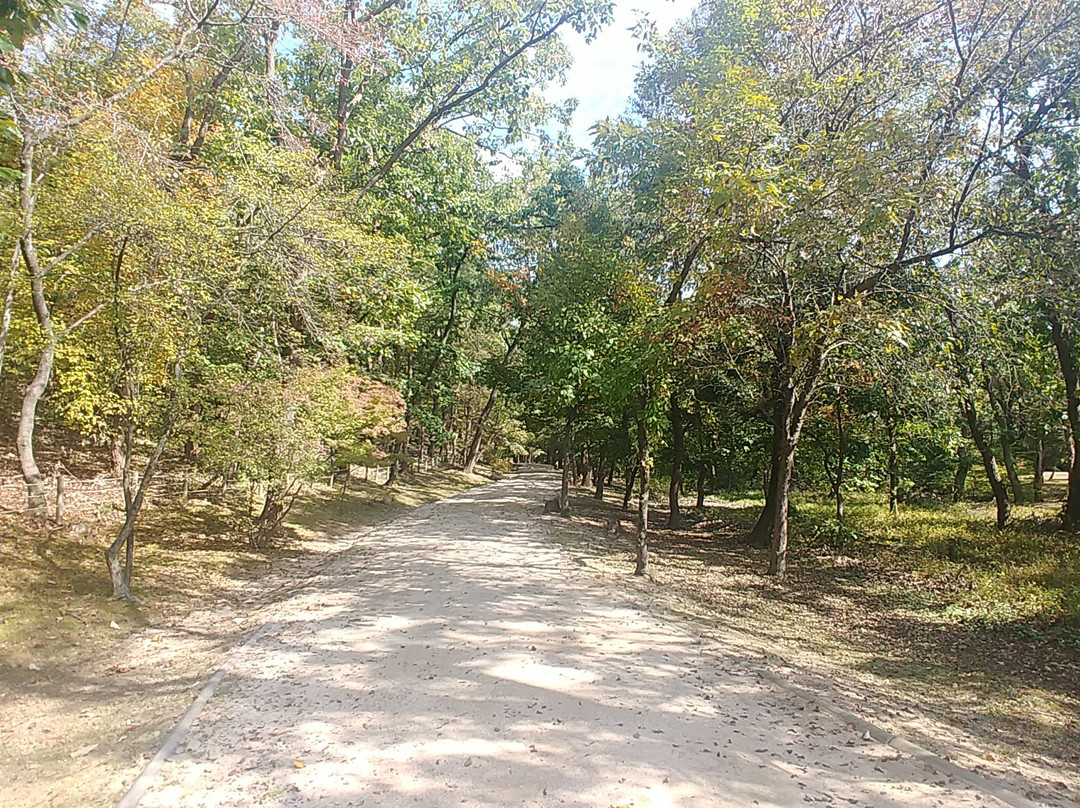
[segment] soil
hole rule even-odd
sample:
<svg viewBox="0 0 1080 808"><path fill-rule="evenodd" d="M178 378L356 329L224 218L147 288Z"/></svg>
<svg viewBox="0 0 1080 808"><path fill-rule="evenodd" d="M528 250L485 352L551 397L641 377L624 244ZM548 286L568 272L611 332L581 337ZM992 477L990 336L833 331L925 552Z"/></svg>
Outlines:
<svg viewBox="0 0 1080 808"><path fill-rule="evenodd" d="M936 594L909 573L864 559L795 549L788 578L780 583L761 575L767 564L765 552L746 546L744 530L700 511L685 514L683 530L666 530L667 510L655 507L650 515L651 570L648 581L626 577L633 568L634 527L632 514L623 513L614 499L600 503L580 489L572 499L572 515L556 537L578 564L669 614L674 612L691 621L705 638L767 658L793 683L816 692L889 731L904 736L966 768L992 776L1032 799L1055 805L1080 805L1080 649L1064 643L935 617L925 606Z"/></svg>
<svg viewBox="0 0 1080 808"><path fill-rule="evenodd" d="M145 808L249 806L465 805L470 806L732 806L853 805L878 807L999 805L994 798L881 744L762 676L773 661L716 637L706 645L696 628L644 597L655 585L603 580L556 544L573 525L540 513L558 480L551 472L533 469L415 512L365 536L333 558L292 597L258 616L266 629L233 659L226 679L143 801Z"/></svg>
<svg viewBox="0 0 1080 808"><path fill-rule="evenodd" d="M533 471L373 526L480 481L432 474L390 499L387 490L367 487L342 498L326 489L302 505L277 551L251 554L229 529L230 511L204 503L150 510L140 536L137 585L144 603L131 607L108 599L99 556L106 523L39 534L9 520L0 543L5 579L0 588L0 776L5 777L5 806L107 806L115 803L216 668L260 626L267 630L235 658L230 674L143 805L441 805L723 806L812 804L881 806L998 805L993 799L876 743L761 675L773 673L1041 802L1066 807L1079 797L1077 660L1069 649L1003 634L929 625L881 582L890 571L867 570L858 558L797 558L784 584L763 579L761 554L742 545L736 528L691 514L687 530L663 531L664 511L654 510L652 577L632 578L631 517L578 491L570 519L540 514L558 481L548 471Z"/></svg>
<svg viewBox="0 0 1080 808"><path fill-rule="evenodd" d="M242 531L243 511L232 504L163 502L146 510L139 525L134 585L141 602L132 606L110 599L101 552L106 538L115 530L119 512L88 497L69 501L68 524L43 531L9 517L0 526L0 705L0 776L4 783L3 804L9 808L44 806L88 808L113 805L165 737L211 673L257 625L260 611L286 598L346 547L352 547L368 529L423 504L487 481L453 472L420 474L396 488L359 484L343 495L339 489L318 488L300 501L272 552L251 552ZM85 488L115 489L114 481L99 477L85 480Z"/></svg>

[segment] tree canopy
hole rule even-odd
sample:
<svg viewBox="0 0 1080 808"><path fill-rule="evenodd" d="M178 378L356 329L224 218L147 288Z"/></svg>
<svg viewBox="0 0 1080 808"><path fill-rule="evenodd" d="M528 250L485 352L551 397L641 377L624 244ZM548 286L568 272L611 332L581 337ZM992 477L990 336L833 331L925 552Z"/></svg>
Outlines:
<svg viewBox="0 0 1080 808"><path fill-rule="evenodd" d="M642 28L644 60L627 113L598 123L584 157L549 134L566 112L546 101L542 89L568 67L564 31L592 37L613 17L608 0L547 0L146 3L128 0L90 5L16 2L0 9L0 240L11 259L0 337L0 386L32 519L46 519L46 495L38 449L42 431L98 445L122 483L126 519L106 552L115 595L130 598L136 522L151 485L166 466L259 491L262 504L250 541L266 547L300 488L352 464L389 466L394 481L426 461L475 467L543 457L563 468L562 511L573 481L595 483L597 497L620 474L627 508L637 485L637 572L647 572L651 481L667 482L668 525L680 524L680 495L696 480L698 508L718 490L762 490L765 504L749 540L769 549L768 573L785 574L793 489L828 490L843 532L845 488L877 491L893 512L919 497L962 498L973 462L983 470L1003 529L1017 501L1043 499L1046 469L1071 470L1060 524L1080 530L1080 276L1076 272L1080 81L1080 8L1065 0L709 0L663 37ZM519 151L509 168L492 157L510 147Z"/></svg>

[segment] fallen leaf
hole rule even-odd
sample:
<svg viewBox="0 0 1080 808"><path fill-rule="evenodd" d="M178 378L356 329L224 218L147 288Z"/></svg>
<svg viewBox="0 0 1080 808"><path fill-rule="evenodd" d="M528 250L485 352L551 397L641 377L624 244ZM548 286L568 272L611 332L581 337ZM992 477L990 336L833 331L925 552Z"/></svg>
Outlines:
<svg viewBox="0 0 1080 808"><path fill-rule="evenodd" d="M293 761L293 767L297 769L301 769L305 768L306 764L301 760L298 759Z"/></svg>
<svg viewBox="0 0 1080 808"><path fill-rule="evenodd" d="M97 744L90 745L79 748L70 753L70 757L73 759L84 757L92 752L97 748Z"/></svg>

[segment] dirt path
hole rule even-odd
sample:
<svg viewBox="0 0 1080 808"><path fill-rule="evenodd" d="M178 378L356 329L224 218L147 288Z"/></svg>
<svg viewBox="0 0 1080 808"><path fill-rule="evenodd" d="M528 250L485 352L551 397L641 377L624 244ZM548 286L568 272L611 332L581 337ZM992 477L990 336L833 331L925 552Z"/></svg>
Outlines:
<svg viewBox="0 0 1080 808"><path fill-rule="evenodd" d="M731 655L705 654L693 633L642 610L576 566L545 537L550 524L536 518L555 480L547 473L525 473L424 508L370 535L360 550L345 555L276 613L266 632L237 656L230 673L144 801L144 808L243 806L635 806L880 806L1000 806L995 800L938 774L887 747L863 740L840 721L761 679L754 663Z"/></svg>

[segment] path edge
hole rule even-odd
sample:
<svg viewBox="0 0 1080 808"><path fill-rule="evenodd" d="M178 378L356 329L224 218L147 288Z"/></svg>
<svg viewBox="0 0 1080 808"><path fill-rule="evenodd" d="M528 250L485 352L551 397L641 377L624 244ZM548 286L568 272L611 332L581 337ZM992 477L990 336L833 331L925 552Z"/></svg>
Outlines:
<svg viewBox="0 0 1080 808"><path fill-rule="evenodd" d="M233 663L241 653L260 639L275 623L271 621L264 624L257 629L242 643L232 650L224 663L214 672L203 686L195 700L186 710L164 743L150 761L144 766L127 791L116 804L115 808L137 808L142 800L156 781L165 762L172 756L183 741L206 705L211 699L227 675Z"/></svg>
<svg viewBox="0 0 1080 808"><path fill-rule="evenodd" d="M933 768L942 774L958 779L1013 808L1047 808L1046 804L1035 801L1003 785L994 779L956 764L900 735L888 731L831 702L825 697L792 683L773 671L764 669L757 671L761 677L775 686L788 691L820 709L854 726L857 731L867 735L877 742L892 748Z"/></svg>
<svg viewBox="0 0 1080 808"><path fill-rule="evenodd" d="M1049 804L1033 800L1004 785L992 777L961 766L900 735L888 731L829 700L827 695L808 690L792 682L764 666L777 663L787 667L800 668L774 652L755 646L754 651L762 656L757 672L760 677L779 689L785 690L826 712L851 724L862 734L868 733L873 740L896 750L946 775L957 779L1013 808L1050 808ZM655 596L660 585L650 576L646 576L642 585L628 587L625 577L593 567L574 556L552 533L558 531L558 521L540 516L551 546L559 550L570 563L586 571L593 579L616 589L623 596L631 596L630 603L634 608L647 611L657 618L689 633L701 643L703 649L715 654L730 655L732 650L697 627L705 620L700 615L674 607L663 599ZM638 603L633 594L646 595L648 604Z"/></svg>
<svg viewBox="0 0 1080 808"><path fill-rule="evenodd" d="M114 808L137 808L156 781L162 768L183 741L206 705L211 700L236 660L246 649L252 646L272 628L276 626L278 621L271 619L252 632L245 640L231 650L225 660L211 675L192 704L184 712L163 744L140 772L124 794L116 804ZM350 547L355 547L361 540L401 519L407 518L426 508L464 495L477 488L500 482L500 477L484 483L479 483L453 495L427 503L385 521L361 529L348 539ZM288 590L290 596L311 585L311 580L319 575L333 560L328 558L315 566L310 576ZM287 597L271 605L272 613L278 613L289 598Z"/></svg>
<svg viewBox="0 0 1080 808"><path fill-rule="evenodd" d="M869 733L871 738L935 769L942 774L959 780L1013 808L1050 808L1048 804L1035 801L1004 785L994 778L961 766L898 734L890 732L831 701L827 694L812 691L795 684L766 666L777 664L795 669L803 667L790 662L774 652L760 649L761 658L756 673L775 687L786 691L855 727L862 734ZM683 612L659 601L652 601L648 608L653 615L686 629L701 642L704 649L715 654L730 655L731 651L716 639L698 630L695 625L699 618L688 612ZM659 585L650 577L647 584L649 589Z"/></svg>

